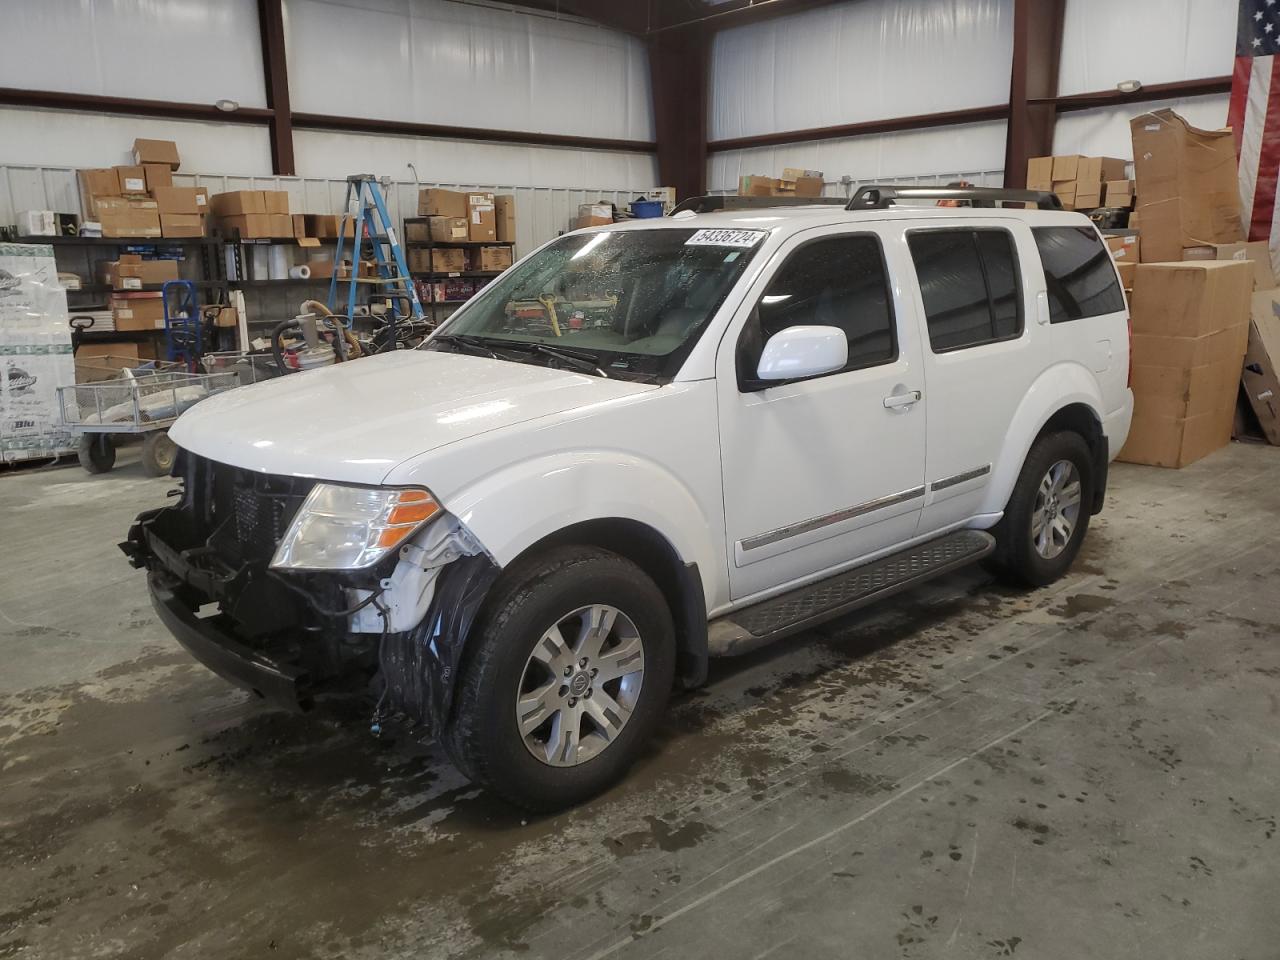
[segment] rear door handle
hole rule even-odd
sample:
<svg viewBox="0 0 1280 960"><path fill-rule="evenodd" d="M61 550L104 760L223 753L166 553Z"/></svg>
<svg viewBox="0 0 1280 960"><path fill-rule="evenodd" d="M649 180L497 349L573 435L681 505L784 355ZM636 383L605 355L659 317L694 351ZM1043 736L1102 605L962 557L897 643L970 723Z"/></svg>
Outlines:
<svg viewBox="0 0 1280 960"><path fill-rule="evenodd" d="M906 393L891 396L884 398L883 404L886 409L895 409L907 407L919 402L922 398L922 392L919 390L914 390Z"/></svg>

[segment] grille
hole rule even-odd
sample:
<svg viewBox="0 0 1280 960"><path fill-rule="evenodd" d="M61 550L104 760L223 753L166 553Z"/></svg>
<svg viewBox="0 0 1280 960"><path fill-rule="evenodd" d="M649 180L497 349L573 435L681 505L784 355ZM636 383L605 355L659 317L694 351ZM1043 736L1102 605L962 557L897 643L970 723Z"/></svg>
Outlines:
<svg viewBox="0 0 1280 960"><path fill-rule="evenodd" d="M210 529L209 544L220 557L233 564L249 561L269 562L278 544L315 481L261 474L202 459L194 465L191 489L205 493L194 505L197 511L204 510Z"/></svg>

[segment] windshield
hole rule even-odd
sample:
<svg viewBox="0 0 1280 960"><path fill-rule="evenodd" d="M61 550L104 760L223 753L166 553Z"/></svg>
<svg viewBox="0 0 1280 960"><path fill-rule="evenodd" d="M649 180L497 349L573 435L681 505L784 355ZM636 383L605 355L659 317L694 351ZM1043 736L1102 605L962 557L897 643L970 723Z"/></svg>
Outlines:
<svg viewBox="0 0 1280 960"><path fill-rule="evenodd" d="M433 348L448 348L450 338L464 337L502 359L557 364L556 351L575 354L609 376L632 375L659 380L672 378L766 234L755 230L651 229L608 231L565 236L503 274L480 293L429 345ZM550 349L530 348L535 343Z"/></svg>

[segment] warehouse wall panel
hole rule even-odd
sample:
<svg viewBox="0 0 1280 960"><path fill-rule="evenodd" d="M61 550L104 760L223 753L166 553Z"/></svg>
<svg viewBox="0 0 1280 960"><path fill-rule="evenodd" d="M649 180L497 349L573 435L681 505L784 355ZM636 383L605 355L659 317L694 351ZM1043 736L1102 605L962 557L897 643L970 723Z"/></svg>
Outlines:
<svg viewBox="0 0 1280 960"><path fill-rule="evenodd" d="M130 155L135 137L176 140L184 168L226 170L247 174L271 170L268 128L264 126L122 116L82 112L0 107L0 163L89 167L98 167L131 162Z"/></svg>
<svg viewBox="0 0 1280 960"><path fill-rule="evenodd" d="M439 0L286 0L286 34L293 106L297 112L376 117L382 119L651 141L653 125L646 52L637 38L577 20Z"/></svg>
<svg viewBox="0 0 1280 960"><path fill-rule="evenodd" d="M400 179L413 177L407 165L413 163L420 177L457 182L469 181L518 183L530 186L586 187L626 184L647 190L657 183L656 160L652 154L474 142L468 141L294 130L297 174L306 177L344 177L350 173L370 171Z"/></svg>
<svg viewBox="0 0 1280 960"><path fill-rule="evenodd" d="M710 139L716 140L998 104L1008 100L1012 52L1012 0L859 0L720 31L713 40L711 69Z"/></svg>
<svg viewBox="0 0 1280 960"><path fill-rule="evenodd" d="M266 106L256 0L9 0L2 5L4 55L0 59L0 86L76 93L209 104L224 97L249 108Z"/></svg>
<svg viewBox="0 0 1280 960"><path fill-rule="evenodd" d="M1229 95L1223 94L1117 106L1084 111L1062 112L1058 117L1054 132L1053 153L1095 155L1133 159L1129 120L1141 113L1170 107L1194 125L1206 129L1217 129L1226 126Z"/></svg>
<svg viewBox="0 0 1280 960"><path fill-rule="evenodd" d="M1120 81L1135 80L1148 84L1230 75L1232 71L1239 0L1089 0L1067 0L1058 88L1059 95L1070 95L1114 88Z"/></svg>
<svg viewBox="0 0 1280 960"><path fill-rule="evenodd" d="M843 195L844 190L837 185L843 175L858 183L899 178L966 179L982 185L997 186L1003 182L1004 150L1007 124L1003 120L964 125L714 153L710 159L708 181L713 192L735 191L740 175L775 175L788 165L824 171L829 195Z"/></svg>

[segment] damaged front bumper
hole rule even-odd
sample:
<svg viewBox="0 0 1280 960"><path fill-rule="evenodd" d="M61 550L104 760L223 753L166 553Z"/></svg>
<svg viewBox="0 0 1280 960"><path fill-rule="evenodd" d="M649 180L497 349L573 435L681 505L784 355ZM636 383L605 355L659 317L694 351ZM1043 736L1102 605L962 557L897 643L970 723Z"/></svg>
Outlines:
<svg viewBox="0 0 1280 960"><path fill-rule="evenodd" d="M270 556L306 492L305 481L258 476L183 454L178 471L185 482L181 501L175 505L139 515L121 548L134 566L145 568L152 602L162 622L197 660L225 679L273 703L295 711L308 710L322 691L359 689L379 695L385 706L438 731L447 719L468 633L499 570L456 519L446 515L374 569L360 572L290 573L270 569Z"/></svg>

